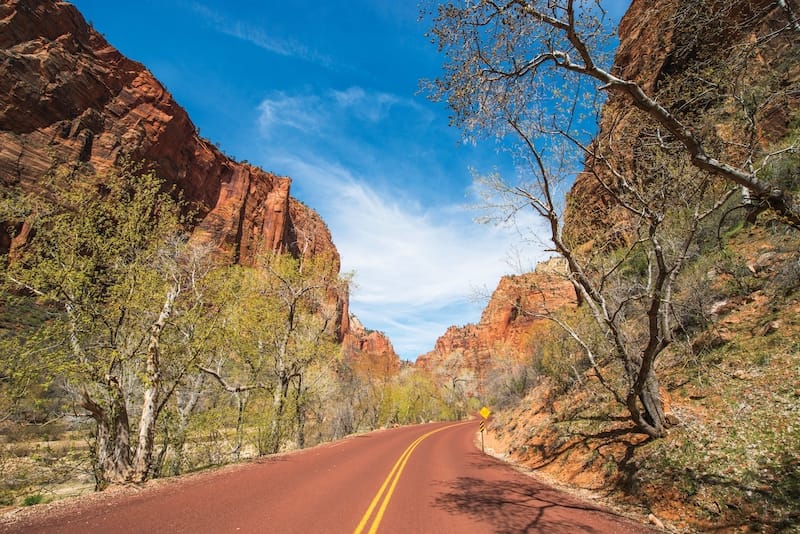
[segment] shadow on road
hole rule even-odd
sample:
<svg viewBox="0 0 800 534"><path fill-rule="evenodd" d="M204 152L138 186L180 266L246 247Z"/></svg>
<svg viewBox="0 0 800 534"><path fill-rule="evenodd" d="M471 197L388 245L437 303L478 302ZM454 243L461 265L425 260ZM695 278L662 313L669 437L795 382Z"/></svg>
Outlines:
<svg viewBox="0 0 800 534"><path fill-rule="evenodd" d="M481 478L464 476L448 481L434 483L438 486L439 494L433 505L454 514L466 514L481 522L490 526L491 531L501 534L527 532L572 533L578 532L599 533L647 531L647 527L631 530L629 525L624 525L621 517L609 512L601 510L568 495L546 486L529 477L508 470L509 476L500 477L497 472L489 473L490 469L498 467L495 461L477 453L472 467L487 471L487 477Z"/></svg>

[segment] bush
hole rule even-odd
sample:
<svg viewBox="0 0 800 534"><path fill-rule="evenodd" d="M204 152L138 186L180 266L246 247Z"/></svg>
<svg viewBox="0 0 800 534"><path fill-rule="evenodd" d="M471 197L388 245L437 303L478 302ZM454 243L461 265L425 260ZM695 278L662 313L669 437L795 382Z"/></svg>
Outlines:
<svg viewBox="0 0 800 534"><path fill-rule="evenodd" d="M490 404L498 409L512 406L519 402L538 381L538 376L531 366L522 362L507 361L500 363L498 360L498 365L490 371L486 386Z"/></svg>
<svg viewBox="0 0 800 534"><path fill-rule="evenodd" d="M30 495L24 498L23 503L24 506L31 506L39 504L43 501L43 496L40 494L33 494L35 495Z"/></svg>

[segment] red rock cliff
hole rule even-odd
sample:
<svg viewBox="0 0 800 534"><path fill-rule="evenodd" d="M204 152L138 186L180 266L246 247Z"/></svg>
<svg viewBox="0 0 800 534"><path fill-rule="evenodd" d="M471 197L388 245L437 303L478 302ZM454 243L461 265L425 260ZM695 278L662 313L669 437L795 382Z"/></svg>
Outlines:
<svg viewBox="0 0 800 534"><path fill-rule="evenodd" d="M554 311L564 306L575 305L575 294L571 284L564 276L565 266L561 260L553 259L538 265L535 272L518 275L504 276L493 293L478 323L461 327L451 326L436 342L434 350L418 357L416 365L427 370L433 370L453 354L460 353L463 367L473 371L479 376L491 367L493 358L499 356L517 358L523 357L528 351L537 325L545 321L541 316L548 311Z"/></svg>
<svg viewBox="0 0 800 534"><path fill-rule="evenodd" d="M363 376L382 377L393 376L400 371L401 361L387 336L382 332L366 329L355 316L351 316L349 330L344 338L342 351L344 360L356 373Z"/></svg>
<svg viewBox="0 0 800 534"><path fill-rule="evenodd" d="M57 167L67 167L83 173L104 174L126 158L141 162L181 189L186 199L199 209L202 218L195 232L196 238L210 241L227 261L250 263L259 243L271 249L296 253L328 251L338 258L328 230L317 214L290 197L290 179L273 175L258 168L233 161L200 136L185 111L143 65L125 57L87 24L74 5L50 0L10 0L0 6L0 186L36 190L41 179Z"/></svg>
<svg viewBox="0 0 800 534"><path fill-rule="evenodd" d="M316 212L290 197L291 180L232 160L199 135L195 126L165 88L143 65L126 58L88 25L74 5L50 0L11 0L0 3L0 188L36 191L43 178L58 168L85 174L104 174L126 160L140 162L180 189L201 216L193 237L213 245L222 261L251 263L259 247L296 254L330 254L338 266L339 258L328 228ZM348 308L346 294L339 304L341 311L340 335L348 330ZM7 252L12 245L8 237L0 238L0 253Z"/></svg>
<svg viewBox="0 0 800 534"><path fill-rule="evenodd" d="M772 97L759 105L752 118L755 129L756 144L763 148L784 136L796 110L800 107L800 63L797 59L797 31L782 31L797 21L800 5L796 0L786 0L785 7L771 0L734 0L717 3L701 3L694 0L633 0L617 29L620 40L612 70L619 77L639 83L645 92L656 97L667 84L706 67L709 58L724 59L745 49L751 54L750 60L742 67L738 83L764 91L769 83ZM578 176L567 198L564 235L573 245L624 234L627 215L615 205L590 172ZM721 146L715 154L742 168L747 168L752 153L739 153L742 146L742 125L734 123L733 98L722 90L712 105L702 96L683 94L679 97L667 97L661 102L686 123L693 112L705 122L693 125L709 143ZM606 138L620 153L622 167L630 167L634 141L642 127L641 114L623 95L611 94L603 108L598 138ZM706 106L694 109L683 100L690 97Z"/></svg>

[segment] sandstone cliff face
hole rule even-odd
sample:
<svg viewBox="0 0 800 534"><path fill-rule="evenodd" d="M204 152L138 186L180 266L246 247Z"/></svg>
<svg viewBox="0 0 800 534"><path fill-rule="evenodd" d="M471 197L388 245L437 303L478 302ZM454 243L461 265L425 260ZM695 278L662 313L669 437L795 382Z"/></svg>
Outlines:
<svg viewBox="0 0 800 534"><path fill-rule="evenodd" d="M381 331L367 330L355 316L351 316L349 320L349 329L345 335L342 344L342 353L345 362L353 368L354 372L363 376L382 377L394 376L400 371L401 362L390 341Z"/></svg>
<svg viewBox="0 0 800 534"><path fill-rule="evenodd" d="M788 9L771 0L754 0L713 3L705 3L692 0L634 0L620 23L618 31L620 41L612 70L615 75L639 83L647 94L658 95L667 84L681 79L687 73L713 64L709 57L719 61L748 49L751 56L736 75L741 86L759 85L762 90L769 83L774 90L773 97L762 103L752 118L755 128L756 145L763 148L784 136L795 112L800 106L800 63L795 42L797 32L774 33L791 22L800 7L795 0L787 2ZM625 233L627 214L619 209L589 171L578 176L567 198L564 236L575 245L596 240L615 240ZM747 169L749 153L741 151L744 133L741 125L736 123L734 110L738 105L724 92L720 95L696 98L688 94L666 99L661 102L684 120L691 121L690 115L698 118L700 134L713 145L716 157L723 156L736 165ZM603 108L598 138L608 139L607 143L620 148L623 154L617 154L623 168L632 166L634 140L641 129L641 114L625 97L611 93ZM694 107L685 101L691 98ZM712 12L718 19L710 19Z"/></svg>
<svg viewBox="0 0 800 534"><path fill-rule="evenodd" d="M200 136L186 113L144 66L125 57L87 24L75 7L62 1L13 0L0 4L0 187L36 190L44 176L58 168L103 175L126 159L143 163L164 179L178 186L201 216L194 238L211 242L226 261L250 263L258 246L298 254L327 252L339 259L328 230L317 214L290 197L290 178L276 176L253 166L233 161Z"/></svg>
<svg viewBox="0 0 800 534"><path fill-rule="evenodd" d="M492 367L492 358L500 357L521 358L528 352L536 326L547 320L541 317L548 312L576 304L574 289L564 275L566 266L561 259L552 259L547 262L541 263L533 273L504 276L493 293L478 323L461 327L451 326L436 342L434 350L417 358L417 367L429 370L441 367L448 358L455 354L461 354L461 367L472 371L480 376Z"/></svg>
<svg viewBox="0 0 800 534"><path fill-rule="evenodd" d="M40 191L43 178L57 170L68 170L82 176L106 174L126 161L139 162L178 188L201 217L193 233L194 240L211 244L221 261L250 264L260 249L303 254L328 254L339 269L339 257L328 228L316 212L290 197L291 180L232 160L200 136L187 114L144 66L125 57L89 26L72 4L50 0L12 0L0 4L0 190ZM8 252L26 239L26 227L17 221L10 221L17 225L18 235L13 242L5 232L0 237L0 253ZM340 312L340 336L349 329L348 297L335 295Z"/></svg>

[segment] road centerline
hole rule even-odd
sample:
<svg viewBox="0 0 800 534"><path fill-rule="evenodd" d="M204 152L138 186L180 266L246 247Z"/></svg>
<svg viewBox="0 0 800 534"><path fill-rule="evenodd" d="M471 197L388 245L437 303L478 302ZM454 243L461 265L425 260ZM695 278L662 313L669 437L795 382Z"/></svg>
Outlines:
<svg viewBox="0 0 800 534"><path fill-rule="evenodd" d="M369 529L368 534L375 534L379 526L389 502L405 467L411 455L416 447L423 441L430 436L441 431L465 424L469 423L469 421L444 426L428 432L417 438L406 448L392 468L362 517L353 534L361 534L369 521L379 502L381 503Z"/></svg>

